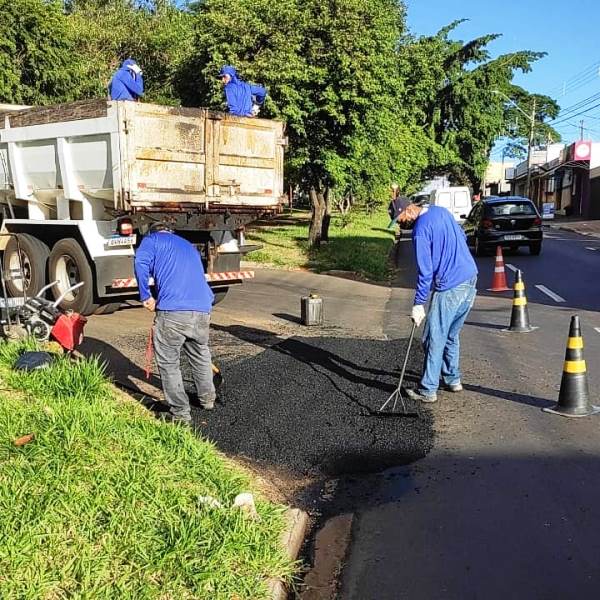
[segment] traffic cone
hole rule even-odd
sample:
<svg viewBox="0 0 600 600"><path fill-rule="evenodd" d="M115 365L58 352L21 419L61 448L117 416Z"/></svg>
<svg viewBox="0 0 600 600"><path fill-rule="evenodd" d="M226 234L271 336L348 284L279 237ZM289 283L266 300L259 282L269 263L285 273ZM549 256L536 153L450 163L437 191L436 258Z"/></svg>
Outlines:
<svg viewBox="0 0 600 600"><path fill-rule="evenodd" d="M524 284L521 271L517 270L514 288L514 296L510 323L509 328L504 330L505 331L524 333L533 331L537 327L532 327L529 320L529 316Z"/></svg>
<svg viewBox="0 0 600 600"><path fill-rule="evenodd" d="M492 292L498 292L511 291L507 284L505 269L503 258L502 248L499 244L497 248L493 279L492 282L492 287L486 290Z"/></svg>
<svg viewBox="0 0 600 600"><path fill-rule="evenodd" d="M581 333L579 316L572 316L569 333L558 402L553 408L543 408L545 412L556 414L567 417L583 417L592 415L600 412L600 407L594 406L590 404L585 360L583 356L583 340Z"/></svg>

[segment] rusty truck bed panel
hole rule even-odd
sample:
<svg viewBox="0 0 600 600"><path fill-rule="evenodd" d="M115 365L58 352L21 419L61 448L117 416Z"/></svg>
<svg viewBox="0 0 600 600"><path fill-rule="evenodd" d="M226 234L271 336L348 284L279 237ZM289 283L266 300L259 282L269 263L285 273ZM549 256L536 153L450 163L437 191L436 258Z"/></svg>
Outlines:
<svg viewBox="0 0 600 600"><path fill-rule="evenodd" d="M0 107L0 167L0 200L14 201L27 207L31 218L66 218L82 212L95 218L107 218L111 211L179 210L190 207L209 212L250 210L259 212L278 210L283 196L284 123L270 120L242 118L198 108L176 108L143 103L92 100L47 107Z"/></svg>

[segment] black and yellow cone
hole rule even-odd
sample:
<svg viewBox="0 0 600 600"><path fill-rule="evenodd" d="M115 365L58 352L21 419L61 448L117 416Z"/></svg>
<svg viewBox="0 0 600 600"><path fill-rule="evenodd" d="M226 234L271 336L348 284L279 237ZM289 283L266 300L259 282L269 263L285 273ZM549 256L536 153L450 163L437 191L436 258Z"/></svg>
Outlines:
<svg viewBox="0 0 600 600"><path fill-rule="evenodd" d="M558 402L554 407L542 409L547 412L567 417L584 417L600 412L600 407L592 406L589 399L589 391L587 378L586 365L583 354L583 340L581 333L580 321L578 316L572 316L571 321Z"/></svg>
<svg viewBox="0 0 600 600"><path fill-rule="evenodd" d="M533 331L537 327L532 327L529 320L529 315L525 290L525 286L523 280L521 270L516 271L516 277L514 285L514 293L511 317L509 328L504 331L524 333Z"/></svg>

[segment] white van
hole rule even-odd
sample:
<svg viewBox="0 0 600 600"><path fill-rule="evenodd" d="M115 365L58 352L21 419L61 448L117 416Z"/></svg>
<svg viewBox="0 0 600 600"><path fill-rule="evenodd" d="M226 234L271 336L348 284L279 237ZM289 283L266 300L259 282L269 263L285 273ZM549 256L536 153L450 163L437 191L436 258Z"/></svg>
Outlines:
<svg viewBox="0 0 600 600"><path fill-rule="evenodd" d="M472 207L471 193L469 187L448 187L438 189L431 191L429 201L430 205L442 206L448 209L453 215L457 222L461 223L465 220L460 215L468 215Z"/></svg>

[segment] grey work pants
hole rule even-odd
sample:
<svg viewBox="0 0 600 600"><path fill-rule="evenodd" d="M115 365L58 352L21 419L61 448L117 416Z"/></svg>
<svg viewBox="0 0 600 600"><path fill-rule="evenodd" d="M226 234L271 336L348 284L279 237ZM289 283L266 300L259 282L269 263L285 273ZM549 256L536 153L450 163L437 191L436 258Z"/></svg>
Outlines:
<svg viewBox="0 0 600 600"><path fill-rule="evenodd" d="M208 346L210 314L191 311L157 311L155 319L153 341L159 371L162 381L164 395L174 419L191 423L191 417L189 399L185 391L180 365L180 358L182 349L188 359L200 403L211 408L216 396L213 380L210 351Z"/></svg>

